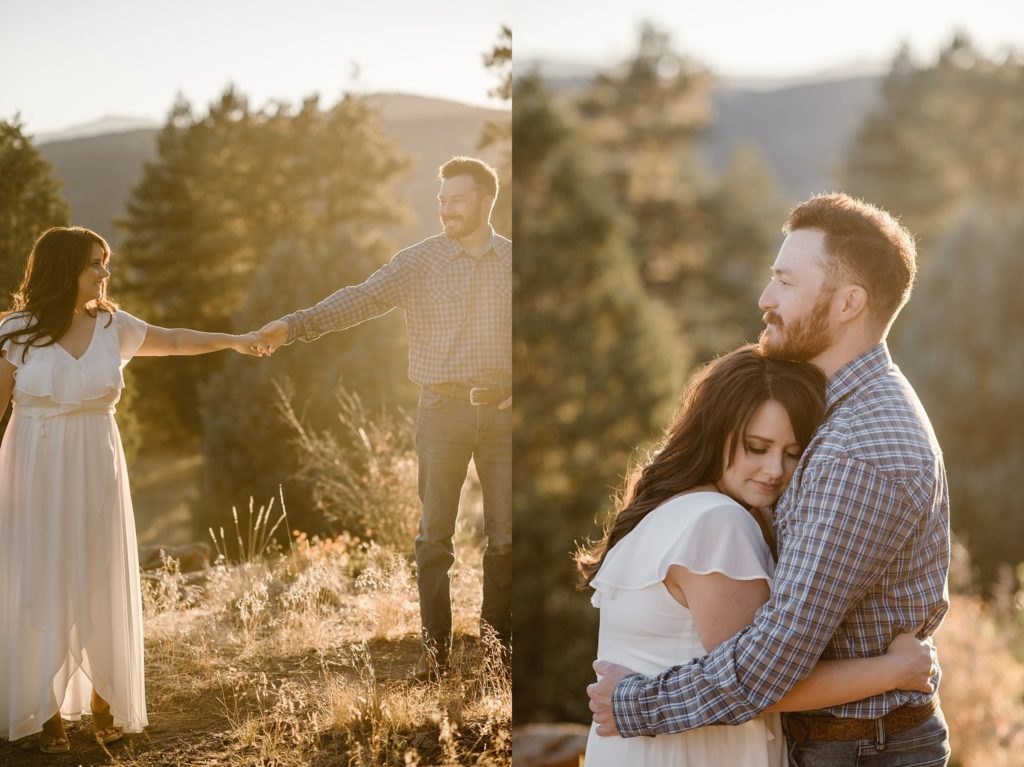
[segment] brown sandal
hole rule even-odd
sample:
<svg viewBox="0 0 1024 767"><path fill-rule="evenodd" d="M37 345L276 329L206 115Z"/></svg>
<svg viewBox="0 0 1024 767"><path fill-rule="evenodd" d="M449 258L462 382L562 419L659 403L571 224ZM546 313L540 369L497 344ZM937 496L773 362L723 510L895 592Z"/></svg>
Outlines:
<svg viewBox="0 0 1024 767"><path fill-rule="evenodd" d="M59 709L50 719L45 722L39 735L39 749L46 754L55 754L66 753L70 751L70 743L64 728Z"/></svg>
<svg viewBox="0 0 1024 767"><path fill-rule="evenodd" d="M120 740L123 736L122 729L114 726L114 721L110 711L110 705L93 690L91 706L93 718L93 733L97 744L104 745Z"/></svg>

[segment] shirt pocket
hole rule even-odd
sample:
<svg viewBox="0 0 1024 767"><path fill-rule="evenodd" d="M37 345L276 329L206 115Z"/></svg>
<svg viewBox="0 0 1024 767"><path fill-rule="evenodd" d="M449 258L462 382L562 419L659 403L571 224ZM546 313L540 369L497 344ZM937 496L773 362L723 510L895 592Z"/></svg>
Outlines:
<svg viewBox="0 0 1024 767"><path fill-rule="evenodd" d="M428 325L432 342L448 342L463 321L467 310L468 299L466 282L450 269L436 274L429 275L424 293L423 315Z"/></svg>
<svg viewBox="0 0 1024 767"><path fill-rule="evenodd" d="M474 304L474 319L490 330L486 332L493 333L502 330L509 332L511 328L512 300L513 291L511 273L506 270L498 270L492 269L483 275L480 286L479 294Z"/></svg>

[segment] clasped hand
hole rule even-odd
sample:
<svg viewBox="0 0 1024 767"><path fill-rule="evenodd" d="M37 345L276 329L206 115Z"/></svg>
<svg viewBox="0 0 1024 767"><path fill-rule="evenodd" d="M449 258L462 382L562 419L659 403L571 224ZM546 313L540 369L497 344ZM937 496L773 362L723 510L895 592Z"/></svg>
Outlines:
<svg viewBox="0 0 1024 767"><path fill-rule="evenodd" d="M256 356L270 356L282 345L287 341L288 331L288 324L282 320L275 320L264 325L260 330L251 332L239 337L239 345L234 348L241 353Z"/></svg>
<svg viewBox="0 0 1024 767"><path fill-rule="evenodd" d="M912 690L927 693L934 693L939 668L936 650L931 636L921 641L916 637L917 630L898 634L889 645L884 656L893 662L900 676L895 688L908 691Z"/></svg>
<svg viewBox="0 0 1024 767"><path fill-rule="evenodd" d="M590 699L589 706L593 714L593 722L598 725L596 732L601 736L615 736L619 735L612 713L611 701L614 689L621 680L635 672L625 667L601 660L594 662L593 667L600 679L587 687L587 692Z"/></svg>
<svg viewBox="0 0 1024 767"><path fill-rule="evenodd" d="M245 334L235 335L230 343L230 348L240 354L252 356L265 356L266 352L260 347L260 338L258 332L250 332Z"/></svg>

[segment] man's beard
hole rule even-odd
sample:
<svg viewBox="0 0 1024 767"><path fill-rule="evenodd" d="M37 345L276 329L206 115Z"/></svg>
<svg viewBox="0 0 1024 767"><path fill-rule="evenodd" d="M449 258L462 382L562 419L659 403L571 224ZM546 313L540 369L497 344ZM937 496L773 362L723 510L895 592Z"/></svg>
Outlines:
<svg viewBox="0 0 1024 767"><path fill-rule="evenodd" d="M815 302L811 310L806 316L790 322L788 326L784 325L780 317L771 311L765 312L764 321L767 325L775 325L777 338L769 339L767 326L758 339L761 350L767 357L804 362L809 361L817 357L832 345L833 340L828 328L828 317L829 305L834 294L834 289L825 289Z"/></svg>
<svg viewBox="0 0 1024 767"><path fill-rule="evenodd" d="M456 239L468 236L472 233L479 227L481 219L478 213L473 213L454 223L453 228L449 231L446 220L442 218L442 224L449 236Z"/></svg>

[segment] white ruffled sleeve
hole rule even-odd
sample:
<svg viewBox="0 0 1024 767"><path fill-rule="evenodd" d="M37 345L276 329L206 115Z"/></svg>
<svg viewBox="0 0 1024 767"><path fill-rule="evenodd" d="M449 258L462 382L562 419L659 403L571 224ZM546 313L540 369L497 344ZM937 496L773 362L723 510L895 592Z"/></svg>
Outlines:
<svg viewBox="0 0 1024 767"><path fill-rule="evenodd" d="M145 322L122 310L118 310L114 316L118 326L118 332L121 364L122 368L133 358L145 340L148 326Z"/></svg>
<svg viewBox="0 0 1024 767"><path fill-rule="evenodd" d="M22 356L24 345L13 339L6 339L0 346L0 354L12 364L19 368L23 365ZM0 334L5 334L14 330L23 329L29 325L28 315L23 313L15 313L7 316L0 324ZM22 336L18 340L25 340L26 337Z"/></svg>
<svg viewBox="0 0 1024 767"><path fill-rule="evenodd" d="M591 602L598 607L602 598L613 599L620 590L639 590L663 581L672 565L681 565L696 574L719 573L736 580L766 580L771 587L774 571L774 561L759 526L747 510L728 497L717 493L702 492L680 496L663 504L650 513L628 534L612 548L591 584L596 589Z"/></svg>

